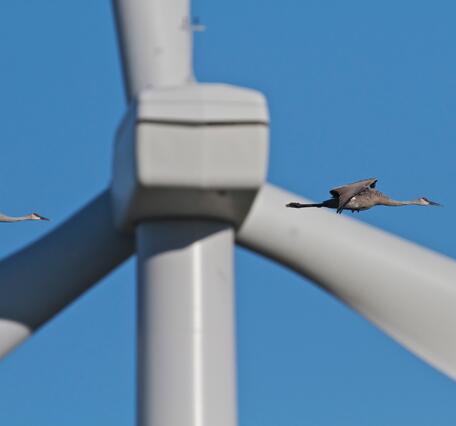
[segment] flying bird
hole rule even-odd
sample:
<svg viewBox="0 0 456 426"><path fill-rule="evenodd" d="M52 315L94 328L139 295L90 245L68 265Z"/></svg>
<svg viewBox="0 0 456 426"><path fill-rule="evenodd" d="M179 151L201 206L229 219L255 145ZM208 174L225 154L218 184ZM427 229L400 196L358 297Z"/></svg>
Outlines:
<svg viewBox="0 0 456 426"><path fill-rule="evenodd" d="M49 219L42 216L36 213L32 213L24 216L18 216L16 217L8 216L2 213L0 213L0 222L15 222L31 220L43 220L48 221Z"/></svg>
<svg viewBox="0 0 456 426"><path fill-rule="evenodd" d="M378 205L391 206L404 206L408 205L433 206L441 206L440 204L432 201L424 197L408 201L399 201L392 199L386 195L375 189L377 178L370 178L335 188L329 191L332 196L332 198L319 203L304 204L297 202L291 202L285 206L295 208L318 207L323 207L335 209L340 214L344 210L351 210L352 212L366 210Z"/></svg>

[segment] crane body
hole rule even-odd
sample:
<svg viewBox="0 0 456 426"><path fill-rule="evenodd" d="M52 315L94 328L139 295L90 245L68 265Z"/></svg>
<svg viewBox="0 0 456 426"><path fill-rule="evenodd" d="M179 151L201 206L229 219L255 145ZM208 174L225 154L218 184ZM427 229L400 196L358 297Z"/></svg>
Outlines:
<svg viewBox="0 0 456 426"><path fill-rule="evenodd" d="M381 205L386 206L404 206L409 205L432 206L442 206L439 203L432 201L425 197L421 197L416 199L403 201L395 200L375 189L377 178L370 178L335 188L330 190L331 198L320 203L304 203L292 202L285 205L292 208L323 207L334 209L340 214L343 210L359 211L367 210L375 206Z"/></svg>

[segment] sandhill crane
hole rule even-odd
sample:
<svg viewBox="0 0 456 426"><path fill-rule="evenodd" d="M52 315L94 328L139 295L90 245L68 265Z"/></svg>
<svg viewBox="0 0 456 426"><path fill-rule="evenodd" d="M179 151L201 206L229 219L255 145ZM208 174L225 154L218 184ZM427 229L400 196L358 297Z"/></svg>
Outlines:
<svg viewBox="0 0 456 426"><path fill-rule="evenodd" d="M0 222L15 222L31 220L43 220L48 221L49 219L42 216L36 213L32 213L24 216L18 216L16 217L8 216L2 213L0 213Z"/></svg>
<svg viewBox="0 0 456 426"><path fill-rule="evenodd" d="M424 197L408 201L400 201L394 200L382 193L374 189L377 182L377 178L372 178L359 181L329 190L332 198L319 203L305 204L296 202L292 202L286 205L288 207L298 208L313 207L324 207L336 209L339 214L344 210L359 211L368 209L377 205L394 206L416 205L427 206L441 206L440 204L432 201Z"/></svg>

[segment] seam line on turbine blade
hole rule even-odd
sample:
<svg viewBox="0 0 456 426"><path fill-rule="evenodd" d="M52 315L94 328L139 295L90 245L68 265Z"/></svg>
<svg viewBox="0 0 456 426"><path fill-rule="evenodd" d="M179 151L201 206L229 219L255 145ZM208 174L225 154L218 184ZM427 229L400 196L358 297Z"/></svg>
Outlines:
<svg viewBox="0 0 456 426"><path fill-rule="evenodd" d="M263 121L254 121L256 120L248 121L205 121L207 122L185 121L162 120L158 119L139 119L135 122L138 124L157 124L168 125L185 126L192 127L215 126L228 126L251 125L259 125L268 126L270 123Z"/></svg>

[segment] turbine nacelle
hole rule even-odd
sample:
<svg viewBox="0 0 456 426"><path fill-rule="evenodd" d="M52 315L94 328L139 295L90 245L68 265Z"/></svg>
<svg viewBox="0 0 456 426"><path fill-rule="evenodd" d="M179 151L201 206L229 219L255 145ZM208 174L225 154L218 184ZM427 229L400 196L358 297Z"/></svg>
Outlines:
<svg viewBox="0 0 456 426"><path fill-rule="evenodd" d="M143 91L128 113L117 132L115 147L112 189L115 223L122 229L131 229L139 220L161 217L207 217L239 224L245 216L258 190L265 180L267 170L269 122L266 100L262 94L253 90L218 84L193 84L177 88Z"/></svg>

